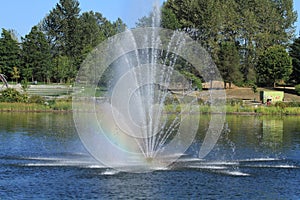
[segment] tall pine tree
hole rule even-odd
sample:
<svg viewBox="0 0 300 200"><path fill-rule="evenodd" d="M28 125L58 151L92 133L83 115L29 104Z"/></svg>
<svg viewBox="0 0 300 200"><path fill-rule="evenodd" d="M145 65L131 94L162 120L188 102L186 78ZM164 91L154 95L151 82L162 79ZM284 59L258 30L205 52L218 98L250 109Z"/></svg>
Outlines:
<svg viewBox="0 0 300 200"><path fill-rule="evenodd" d="M51 61L50 46L46 39L46 36L40 31L39 31L37 26L34 26L29 34L22 38L22 63L21 74L24 79L34 81L46 82L50 82L51 74Z"/></svg>
<svg viewBox="0 0 300 200"><path fill-rule="evenodd" d="M51 52L54 58L59 57L67 57L72 62L68 62L69 66L65 66L71 70L75 70L75 71L69 74L76 74L76 70L80 67L81 61L80 33L79 20L80 13L79 2L76 0L60 0L56 5L44 19L41 25L41 29L46 35L49 42L51 46Z"/></svg>
<svg viewBox="0 0 300 200"><path fill-rule="evenodd" d="M19 45L17 41L13 39L12 34L10 31L3 29L2 28L2 32L0 40L0 69L1 73L7 76L10 81L11 79L11 77L10 76L13 71L14 66L15 67L19 67L20 65L20 50Z"/></svg>
<svg viewBox="0 0 300 200"><path fill-rule="evenodd" d="M296 82L298 85L300 82L300 37L298 37L293 43L290 47L290 55L292 58L293 71L291 75L291 80Z"/></svg>

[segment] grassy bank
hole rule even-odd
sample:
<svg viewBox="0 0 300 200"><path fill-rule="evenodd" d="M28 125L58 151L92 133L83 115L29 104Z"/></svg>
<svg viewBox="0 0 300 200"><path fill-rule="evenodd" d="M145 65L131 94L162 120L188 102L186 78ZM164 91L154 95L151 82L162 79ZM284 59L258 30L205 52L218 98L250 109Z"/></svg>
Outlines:
<svg viewBox="0 0 300 200"><path fill-rule="evenodd" d="M227 115L228 114L238 114L259 115L300 115L300 108L299 106L295 107L290 107L270 106L266 106L262 105L258 106L246 105L226 105L225 107ZM200 113L212 113L212 108L208 105L199 105ZM174 107L171 105L167 105L165 108L165 112L170 113L174 112ZM180 108L179 105L176 109L176 112L180 112Z"/></svg>
<svg viewBox="0 0 300 200"><path fill-rule="evenodd" d="M56 101L48 104L28 103L12 103L0 102L0 112L65 112L72 111L72 101L59 100L61 101ZM260 105L262 106L240 105L226 105L226 114L251 114L256 115L254 114L261 115L300 115L300 106L293 107L275 106L268 106ZM180 112L180 106L176 106L175 110L173 105L166 105L164 111L164 112L169 113L175 112ZM210 113L213 111L209 105L199 105L200 113Z"/></svg>
<svg viewBox="0 0 300 200"><path fill-rule="evenodd" d="M234 105L236 106L227 105L226 108L226 113L229 114L244 114L242 113L248 114L252 114L271 115L300 115L300 107L288 107L270 106L263 106L265 105L254 107L256 106L246 106Z"/></svg>
<svg viewBox="0 0 300 200"><path fill-rule="evenodd" d="M71 111L72 109L72 103L68 101L59 101L52 104L48 104L28 103L22 103L16 102L14 103L0 102L0 112L64 112Z"/></svg>

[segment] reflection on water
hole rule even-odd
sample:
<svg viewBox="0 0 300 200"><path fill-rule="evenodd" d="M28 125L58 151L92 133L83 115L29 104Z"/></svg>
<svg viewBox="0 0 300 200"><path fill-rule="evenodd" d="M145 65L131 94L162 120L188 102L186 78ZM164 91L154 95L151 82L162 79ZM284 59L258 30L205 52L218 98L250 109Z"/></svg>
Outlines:
<svg viewBox="0 0 300 200"><path fill-rule="evenodd" d="M262 138L263 144L270 146L271 148L275 148L279 146L283 143L283 119L263 119L262 122L263 127L262 128Z"/></svg>
<svg viewBox="0 0 300 200"><path fill-rule="evenodd" d="M71 114L33 113L0 113L0 198L25 199L35 198L50 199L65 199L134 198L148 198L161 199L175 197L185 199L197 199L201 198L218 199L299 199L300 195L299 189L300 179L300 118L296 116L282 117L254 116L240 116L230 115L226 117L226 127L213 150L204 160L196 157L208 127L211 116L205 115L200 116L200 128L194 143L182 158L172 165L150 173L140 174L125 173L110 169L95 161L87 152L82 145L76 132Z"/></svg>

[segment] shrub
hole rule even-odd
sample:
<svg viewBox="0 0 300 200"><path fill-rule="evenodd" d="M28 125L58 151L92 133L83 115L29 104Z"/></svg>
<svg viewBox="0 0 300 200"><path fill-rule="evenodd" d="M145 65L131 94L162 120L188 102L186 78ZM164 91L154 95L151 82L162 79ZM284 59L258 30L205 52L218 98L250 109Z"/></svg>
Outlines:
<svg viewBox="0 0 300 200"><path fill-rule="evenodd" d="M285 108L290 107L300 107L300 102L296 102L294 101L292 102L277 102L275 103L275 107Z"/></svg>
<svg viewBox="0 0 300 200"><path fill-rule="evenodd" d="M20 92L13 88L8 88L6 89L2 91L1 90L0 97L0 102L27 102L28 98L28 96L24 94L21 94Z"/></svg>
<svg viewBox="0 0 300 200"><path fill-rule="evenodd" d="M53 104L49 106L54 110L67 111L72 110L72 104L71 102L57 101Z"/></svg>
<svg viewBox="0 0 300 200"><path fill-rule="evenodd" d="M239 99L227 99L227 103L226 101L227 105L235 106L236 105L242 105L243 103L243 101Z"/></svg>
<svg viewBox="0 0 300 200"><path fill-rule="evenodd" d="M283 108L282 109L287 107L288 105L289 104L284 102L278 101L280 102L276 102L275 105L277 107Z"/></svg>
<svg viewBox="0 0 300 200"><path fill-rule="evenodd" d="M300 95L300 84L299 84L295 86L295 90L298 95Z"/></svg>
<svg viewBox="0 0 300 200"><path fill-rule="evenodd" d="M32 95L34 96L30 96L28 100L29 103L31 103L44 104L45 103L45 99L42 97L38 95Z"/></svg>

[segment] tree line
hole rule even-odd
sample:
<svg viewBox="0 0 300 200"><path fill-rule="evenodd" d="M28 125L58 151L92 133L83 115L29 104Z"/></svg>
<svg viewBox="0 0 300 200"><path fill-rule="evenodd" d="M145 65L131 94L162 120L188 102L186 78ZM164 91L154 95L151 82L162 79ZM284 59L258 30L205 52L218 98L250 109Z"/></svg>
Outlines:
<svg viewBox="0 0 300 200"><path fill-rule="evenodd" d="M218 67L222 75L225 82L232 83L239 85L273 85L284 81L286 83L290 82L294 84L300 82L300 39L293 41L295 37L295 29L294 24L297 19L297 14L294 10L293 5L293 0L168 0L163 4L162 17L162 26L166 28L184 30L193 38L201 43L211 55ZM146 20L143 18L140 25Z"/></svg>
<svg viewBox="0 0 300 200"><path fill-rule="evenodd" d="M297 18L297 14L293 7L293 0L166 0L162 6L161 27L176 30L182 30L189 34L193 39L199 41L204 48L210 53L226 83L241 85L271 85L282 82L295 84L300 82L300 38L295 39L295 29L294 24ZM3 29L0 40L0 73L7 75L10 80L19 80L47 82L72 82L82 62L90 51L101 42L110 37L125 30L126 26L121 19L111 22L100 13L92 11L80 13L80 6L78 0L60 0L41 22L32 28L29 34L21 38L21 43L16 40L12 31ZM137 22L136 27L150 25L152 12L148 15L142 18ZM185 72L194 73L188 65Z"/></svg>
<svg viewBox="0 0 300 200"><path fill-rule="evenodd" d="M29 34L21 38L21 42L18 41L13 31L2 29L0 41L0 73L6 75L9 81L16 81L20 80L27 81L36 81L48 83L52 82L63 83L73 81L82 62L88 53L101 42L114 35L125 30L126 26L121 19L117 19L115 22L111 22L100 13L91 11L80 13L79 1L75 0L61 0L56 5L46 16L41 22L32 28Z"/></svg>

